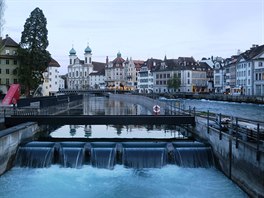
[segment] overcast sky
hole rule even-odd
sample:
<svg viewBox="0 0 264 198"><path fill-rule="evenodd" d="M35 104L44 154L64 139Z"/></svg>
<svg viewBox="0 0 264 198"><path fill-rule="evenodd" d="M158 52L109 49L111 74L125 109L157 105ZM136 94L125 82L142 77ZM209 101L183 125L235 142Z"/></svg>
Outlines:
<svg viewBox="0 0 264 198"><path fill-rule="evenodd" d="M6 0L6 7L4 15L5 23L2 37L7 34L19 43L25 22L33 10L38 7L42 10L47 20L47 24L49 45L48 50L51 54L53 58L57 60L61 66L60 71L61 75L67 73L68 59L69 52L72 47L77 51L79 58L83 59L84 50L89 42L93 55L93 60L104 62L107 55L111 61L115 58L119 50L122 54L123 58L131 57L136 60L145 60L150 57L163 59L166 53L167 58L177 58L180 56L193 56L197 61L204 57L219 56L226 58L236 53L239 48L242 51L249 49L254 44L262 45L264 36L264 0Z"/></svg>

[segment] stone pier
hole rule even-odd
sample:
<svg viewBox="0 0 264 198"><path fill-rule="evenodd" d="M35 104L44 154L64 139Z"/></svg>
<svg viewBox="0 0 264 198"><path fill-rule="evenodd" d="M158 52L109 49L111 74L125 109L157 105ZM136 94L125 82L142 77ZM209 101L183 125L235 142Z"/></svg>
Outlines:
<svg viewBox="0 0 264 198"><path fill-rule="evenodd" d="M18 146L22 141L26 141L28 139L32 139L33 135L37 132L39 128L37 124L32 122L27 122L29 123L25 123L0 131L0 175L1 175L6 171L10 169L13 165L12 163L16 153Z"/></svg>

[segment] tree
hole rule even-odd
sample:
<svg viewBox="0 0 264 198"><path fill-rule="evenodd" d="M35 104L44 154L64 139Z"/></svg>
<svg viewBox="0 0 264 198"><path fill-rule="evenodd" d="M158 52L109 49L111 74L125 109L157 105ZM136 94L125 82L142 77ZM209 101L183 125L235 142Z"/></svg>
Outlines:
<svg viewBox="0 0 264 198"><path fill-rule="evenodd" d="M4 0L0 0L0 37L2 34L2 32L5 20L4 22L4 15L5 5L5 1Z"/></svg>
<svg viewBox="0 0 264 198"><path fill-rule="evenodd" d="M175 74L174 73L173 79L172 77L169 81L168 79L168 89L172 89L170 88L174 89L178 89L180 87L181 83L181 81L179 77Z"/></svg>
<svg viewBox="0 0 264 198"><path fill-rule="evenodd" d="M46 27L47 21L41 9L35 8L31 13L29 18L26 20L22 34L20 43L20 47L18 51L18 55L20 59L20 64L18 73L19 81L25 90L26 97L30 95L30 90L36 89L43 81L42 73L45 71L51 59L50 54L46 49L49 43L48 40L48 31Z"/></svg>

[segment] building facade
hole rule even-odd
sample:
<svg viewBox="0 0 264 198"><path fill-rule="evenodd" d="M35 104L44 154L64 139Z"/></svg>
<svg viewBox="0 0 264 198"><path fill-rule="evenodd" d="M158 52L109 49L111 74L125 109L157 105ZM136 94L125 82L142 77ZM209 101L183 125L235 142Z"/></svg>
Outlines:
<svg viewBox="0 0 264 198"><path fill-rule="evenodd" d="M65 84L63 79L59 76L59 72L58 69L60 66L58 62L52 58L46 70L43 74L44 82L43 80L42 89L42 95L45 96L52 96L56 94L60 89L64 89L65 88L64 85Z"/></svg>
<svg viewBox="0 0 264 198"><path fill-rule="evenodd" d="M67 78L68 84L68 88L71 89L88 89L90 85L89 82L89 74L93 72L92 57L92 51L88 45L84 51L84 60L79 59L76 54L76 52L74 48L71 49L69 53L69 57L68 76L68 80Z"/></svg>
<svg viewBox="0 0 264 198"><path fill-rule="evenodd" d="M125 84L126 90L133 90L133 91L137 89L137 87L138 73L140 69L144 62L145 61L136 60L132 60L132 58L131 57L128 61L128 58L125 62L124 70L125 78Z"/></svg>
<svg viewBox="0 0 264 198"><path fill-rule="evenodd" d="M93 89L104 89L106 88L105 81L105 70L106 64L104 63L96 62L92 62L94 69L94 70L91 74L90 72L89 78L90 88Z"/></svg>
<svg viewBox="0 0 264 198"><path fill-rule="evenodd" d="M105 74L105 79L106 87L109 89L123 89L125 85L126 81L125 80L125 61L122 57L121 53L119 52L118 51L117 56L114 60L109 62L107 57L106 63Z"/></svg>
<svg viewBox="0 0 264 198"><path fill-rule="evenodd" d="M3 40L1 36L0 39L0 88L1 92L5 94L9 88L10 85L18 83L18 73L19 61L17 55L17 50L19 46L12 38L7 35L6 36Z"/></svg>
<svg viewBox="0 0 264 198"><path fill-rule="evenodd" d="M158 59L155 59L151 58L144 62L140 69L140 70L138 73L138 80L137 84L138 88L137 89L139 93L152 93L153 91L154 82L153 79L153 72L158 64L162 61Z"/></svg>

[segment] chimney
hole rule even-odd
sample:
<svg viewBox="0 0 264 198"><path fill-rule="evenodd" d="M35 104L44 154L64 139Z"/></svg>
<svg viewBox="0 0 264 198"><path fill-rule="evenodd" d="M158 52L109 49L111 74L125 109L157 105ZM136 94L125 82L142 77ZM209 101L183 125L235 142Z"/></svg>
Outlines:
<svg viewBox="0 0 264 198"><path fill-rule="evenodd" d="M237 50L237 55L240 55L241 53L240 49Z"/></svg>
<svg viewBox="0 0 264 198"><path fill-rule="evenodd" d="M10 37L8 36L10 35L6 34L6 38Z"/></svg>

